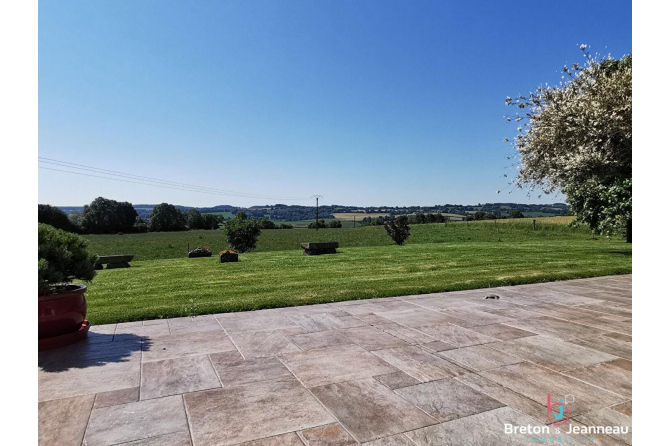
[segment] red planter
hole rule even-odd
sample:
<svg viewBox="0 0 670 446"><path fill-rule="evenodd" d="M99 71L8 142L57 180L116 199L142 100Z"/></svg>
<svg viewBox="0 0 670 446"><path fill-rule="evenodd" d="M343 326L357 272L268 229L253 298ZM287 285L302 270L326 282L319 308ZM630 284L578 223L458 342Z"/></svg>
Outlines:
<svg viewBox="0 0 670 446"><path fill-rule="evenodd" d="M46 348L53 348L69 344L85 337L90 323L85 320L87 308L87 304L84 294L87 289L84 285L67 285L64 291L50 295L38 296L38 334L40 351Z"/></svg>

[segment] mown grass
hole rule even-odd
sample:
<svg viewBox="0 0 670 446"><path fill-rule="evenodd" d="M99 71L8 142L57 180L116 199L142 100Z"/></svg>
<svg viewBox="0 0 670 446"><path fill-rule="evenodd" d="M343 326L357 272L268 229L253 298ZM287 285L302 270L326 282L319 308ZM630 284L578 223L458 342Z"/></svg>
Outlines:
<svg viewBox="0 0 670 446"><path fill-rule="evenodd" d="M574 228L561 224L554 224L554 219L538 219L534 231L531 219L501 220L496 224L492 221L466 222L455 222L440 224L412 225L408 245L431 243L480 242L498 243L498 235L503 242L528 242L550 240L587 241L592 238L591 232L584 228ZM216 253L229 247L224 230L211 230L117 235L87 235L91 250L99 255L134 254L136 260L154 260L186 257L188 245L192 249L199 245L208 246ZM297 250L300 242L311 242L336 241L343 247L386 246L394 244L381 226L331 229L304 229L264 230L259 239L256 252L291 250Z"/></svg>
<svg viewBox="0 0 670 446"><path fill-rule="evenodd" d="M618 240L590 240L580 236L573 238L551 238L497 242L482 241L414 244L402 246L344 247L337 255L307 256L296 250L242 254L238 263L219 264L217 257L194 259L173 259L133 262L131 268L100 271L88 288L88 319L94 324L266 308L377 297L425 293L615 274L630 273L632 268L632 247Z"/></svg>

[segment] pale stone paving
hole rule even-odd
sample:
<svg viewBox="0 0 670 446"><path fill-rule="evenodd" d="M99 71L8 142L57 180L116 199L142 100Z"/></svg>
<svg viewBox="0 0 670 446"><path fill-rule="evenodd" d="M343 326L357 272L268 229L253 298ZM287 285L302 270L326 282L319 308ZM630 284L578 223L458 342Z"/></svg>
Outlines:
<svg viewBox="0 0 670 446"><path fill-rule="evenodd" d="M491 444L514 445L527 444L526 434L504 434L504 424L547 425L547 393L558 399L572 394L568 407L573 425L632 425L632 275L625 275L499 288L332 303L298 307L93 326L86 342L39 354L39 443L51 446L213 446L398 445L407 446ZM596 444L619 445L632 444L632 433L626 435L596 436ZM501 296L496 300L482 298L490 293Z"/></svg>

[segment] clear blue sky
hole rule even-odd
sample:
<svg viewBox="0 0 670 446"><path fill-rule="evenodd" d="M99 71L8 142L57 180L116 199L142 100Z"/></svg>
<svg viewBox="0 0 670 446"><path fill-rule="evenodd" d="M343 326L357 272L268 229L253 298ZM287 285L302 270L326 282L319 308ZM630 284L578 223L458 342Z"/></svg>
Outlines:
<svg viewBox="0 0 670 446"><path fill-rule="evenodd" d="M58 0L39 3L39 156L183 183L263 195L301 197L322 194L324 204L391 205L496 202L556 202L562 197L528 198L525 192L495 194L506 187L509 148L501 138L514 136L514 126L502 117L515 111L504 106L505 97L527 92L542 83L557 84L563 64L582 61L580 43L590 44L592 51L620 56L632 50L631 3L616 1L513 2L379 1L146 1L142 0L84 1ZM39 169L39 203L80 206L99 196L138 203L169 203L202 206L221 204L250 205L278 202L308 204L313 202L229 197L117 182Z"/></svg>

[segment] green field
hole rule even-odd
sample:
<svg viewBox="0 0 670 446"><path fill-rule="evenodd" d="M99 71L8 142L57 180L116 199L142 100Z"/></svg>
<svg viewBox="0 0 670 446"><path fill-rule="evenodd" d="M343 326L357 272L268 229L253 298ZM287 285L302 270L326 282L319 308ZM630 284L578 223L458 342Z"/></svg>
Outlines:
<svg viewBox="0 0 670 446"><path fill-rule="evenodd" d="M241 254L239 263L220 264L216 258L185 259L187 240L208 244L215 252L226 246L223 230L125 235L87 236L93 249L100 254L129 253L137 254L131 268L100 271L89 287L87 297L89 305L88 318L94 324L275 307L321 302L422 293L615 274L631 273L632 267L632 246L620 240L601 238L593 240L589 230L554 224L539 224L534 232L531 220L498 225L487 222L417 225L412 227L412 235L404 247L393 245L382 227L315 230L300 229L263 231L257 252ZM296 238L300 241L338 240L341 247L337 255L305 256L296 247Z"/></svg>
<svg viewBox="0 0 670 446"><path fill-rule="evenodd" d="M588 240L592 238L590 231L582 228L573 228L559 224L552 224L553 219L537 220L536 231L532 231L532 219L519 219L517 220L501 220L497 225L490 221L413 225L407 244L472 242L498 242L498 232L503 242L520 242L551 239ZM188 245L192 249L199 245L207 246L216 253L228 247L225 231L220 229L176 232L158 232L139 234L86 235L92 251L99 255L134 254L136 260L153 260L186 257ZM367 226L365 227L333 229L313 229L299 228L283 230L264 230L259 239L256 252L291 250L298 249L299 243L308 242L339 241L341 247L383 246L393 244L382 226Z"/></svg>

